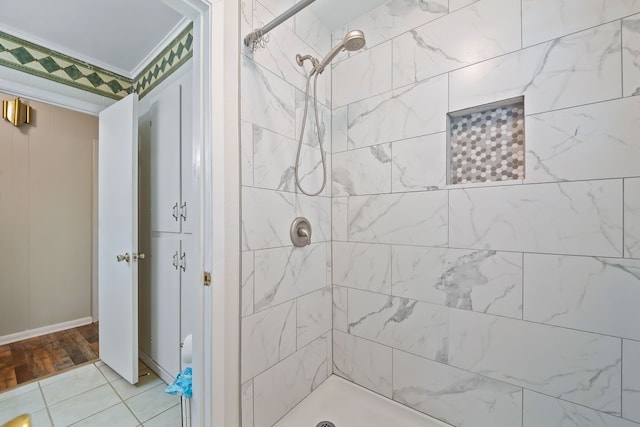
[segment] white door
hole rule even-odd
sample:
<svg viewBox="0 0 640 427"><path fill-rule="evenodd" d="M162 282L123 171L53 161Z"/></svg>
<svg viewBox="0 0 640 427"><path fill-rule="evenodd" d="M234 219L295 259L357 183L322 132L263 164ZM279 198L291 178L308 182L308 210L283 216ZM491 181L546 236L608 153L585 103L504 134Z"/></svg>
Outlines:
<svg viewBox="0 0 640 427"><path fill-rule="evenodd" d="M137 110L138 98L136 94L132 94L100 113L99 118L98 251L99 325L100 359L133 385L138 382L138 267L137 263L138 249L138 123Z"/></svg>

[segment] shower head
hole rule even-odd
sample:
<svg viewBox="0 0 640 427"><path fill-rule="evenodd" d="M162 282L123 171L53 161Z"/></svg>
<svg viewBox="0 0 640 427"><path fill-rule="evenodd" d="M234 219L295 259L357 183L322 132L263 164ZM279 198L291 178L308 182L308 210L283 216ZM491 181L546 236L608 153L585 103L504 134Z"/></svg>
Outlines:
<svg viewBox="0 0 640 427"><path fill-rule="evenodd" d="M342 41L329 52L316 68L317 73L322 73L324 69L335 57L338 54L344 50L349 51L356 51L364 47L366 43L364 33L359 30L354 30L347 33Z"/></svg>

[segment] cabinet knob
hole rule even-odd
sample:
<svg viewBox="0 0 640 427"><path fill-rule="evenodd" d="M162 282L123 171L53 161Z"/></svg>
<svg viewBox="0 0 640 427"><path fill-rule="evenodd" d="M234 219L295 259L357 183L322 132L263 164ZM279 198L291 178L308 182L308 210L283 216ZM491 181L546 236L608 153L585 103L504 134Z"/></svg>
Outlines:
<svg viewBox="0 0 640 427"><path fill-rule="evenodd" d="M143 260L147 257L146 256L144 253L140 252L141 253L134 253L133 256L134 261Z"/></svg>

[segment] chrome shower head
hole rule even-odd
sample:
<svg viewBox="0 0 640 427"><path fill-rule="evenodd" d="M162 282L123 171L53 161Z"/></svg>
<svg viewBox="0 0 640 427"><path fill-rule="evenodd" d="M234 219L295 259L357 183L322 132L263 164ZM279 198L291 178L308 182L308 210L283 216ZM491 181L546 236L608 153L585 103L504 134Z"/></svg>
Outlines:
<svg viewBox="0 0 640 427"><path fill-rule="evenodd" d="M359 30L354 30L347 33L344 38L343 42L345 50L350 51L356 51L364 47L366 43L365 37L363 32Z"/></svg>
<svg viewBox="0 0 640 427"><path fill-rule="evenodd" d="M344 50L349 51L355 51L364 47L366 43L365 37L363 32L359 30L354 30L347 33L342 41L330 51L315 69L318 73L322 73L324 69L335 57L338 54Z"/></svg>

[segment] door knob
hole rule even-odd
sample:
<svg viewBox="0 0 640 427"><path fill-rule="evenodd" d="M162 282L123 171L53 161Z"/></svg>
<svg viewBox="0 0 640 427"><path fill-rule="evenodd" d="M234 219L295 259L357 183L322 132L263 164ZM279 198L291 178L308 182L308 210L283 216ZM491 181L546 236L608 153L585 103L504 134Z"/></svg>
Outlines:
<svg viewBox="0 0 640 427"><path fill-rule="evenodd" d="M140 252L141 253L134 253L133 256L134 261L143 260L145 259L146 255L144 253Z"/></svg>
<svg viewBox="0 0 640 427"><path fill-rule="evenodd" d="M117 262L119 262L126 261L127 263L130 262L130 255L127 253L123 254L125 255L117 255Z"/></svg>

